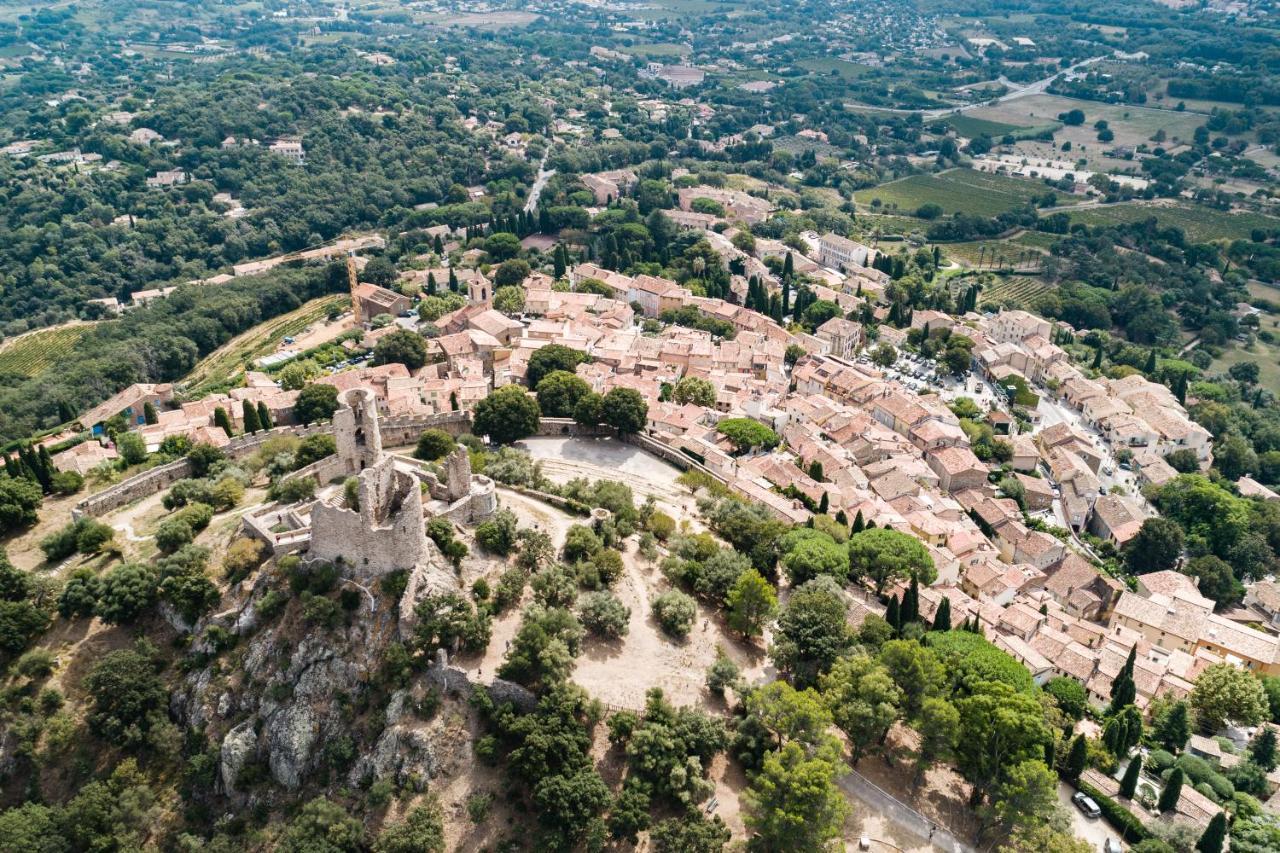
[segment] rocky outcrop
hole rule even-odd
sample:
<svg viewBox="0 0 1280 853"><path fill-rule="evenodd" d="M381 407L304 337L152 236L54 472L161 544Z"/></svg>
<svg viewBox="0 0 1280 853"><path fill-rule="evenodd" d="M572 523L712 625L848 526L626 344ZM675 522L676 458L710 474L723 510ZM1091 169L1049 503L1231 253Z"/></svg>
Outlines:
<svg viewBox="0 0 1280 853"><path fill-rule="evenodd" d="M258 737L254 727L254 719L248 719L229 731L223 740L220 749L219 774L223 789L226 793L234 793L236 782L242 770L256 754Z"/></svg>
<svg viewBox="0 0 1280 853"><path fill-rule="evenodd" d="M307 704L299 702L285 707L274 713L267 722L266 735L269 768L274 779L285 788L294 789L299 787L311 766L315 747L320 735L320 721L316 712Z"/></svg>
<svg viewBox="0 0 1280 853"><path fill-rule="evenodd" d="M447 562L433 541L428 540L428 546L424 554L424 560L417 564L408 576L405 590L400 600L398 615L398 634L402 641L410 639L417 625L416 606L429 595L447 592L457 592L460 588L460 583L456 574Z"/></svg>

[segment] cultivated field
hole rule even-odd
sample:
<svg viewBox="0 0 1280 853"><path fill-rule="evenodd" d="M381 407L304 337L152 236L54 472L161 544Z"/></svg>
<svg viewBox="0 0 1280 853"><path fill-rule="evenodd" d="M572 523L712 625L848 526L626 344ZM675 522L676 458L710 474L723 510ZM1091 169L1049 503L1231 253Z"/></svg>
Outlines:
<svg viewBox="0 0 1280 853"><path fill-rule="evenodd" d="M1052 286L1037 278L1014 275L1000 278L985 287L979 297L979 305L992 304L1033 306L1040 296L1049 290Z"/></svg>
<svg viewBox="0 0 1280 853"><path fill-rule="evenodd" d="M885 208L912 213L925 203L938 204L946 214L958 212L984 216L991 216L1022 206L1035 196L1050 192L1049 187L1039 181L980 172L968 169L954 169L935 174L911 176L856 193L856 201L865 208L878 198ZM1069 199L1060 197L1060 203L1068 203Z"/></svg>
<svg viewBox="0 0 1280 853"><path fill-rule="evenodd" d="M803 68L821 76L831 75L833 71L846 80L856 79L864 76L872 70L869 66L833 57L816 57L802 60L796 64Z"/></svg>
<svg viewBox="0 0 1280 853"><path fill-rule="evenodd" d="M1269 229L1280 228L1280 218L1249 212L1230 212L1186 204L1148 205L1134 203L1096 207L1070 212L1072 222L1080 222L1093 226L1141 221L1153 215L1162 226L1180 227L1191 241L1200 242L1216 239L1248 239L1253 229L1260 228Z"/></svg>
<svg viewBox="0 0 1280 853"><path fill-rule="evenodd" d="M15 337L0 344L0 376L28 378L40 375L69 356L76 345L91 328L93 324L83 323L67 325L38 330Z"/></svg>
<svg viewBox="0 0 1280 853"><path fill-rule="evenodd" d="M1014 124L978 118L969 113L962 113L945 118L945 122L957 131L960 135L971 138L985 135L995 138L1029 129Z"/></svg>

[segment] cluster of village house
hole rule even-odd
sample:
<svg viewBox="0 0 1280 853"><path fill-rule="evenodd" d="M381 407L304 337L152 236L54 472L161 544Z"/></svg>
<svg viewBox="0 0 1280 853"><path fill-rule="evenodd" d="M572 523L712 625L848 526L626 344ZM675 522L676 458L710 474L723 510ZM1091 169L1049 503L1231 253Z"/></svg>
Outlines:
<svg viewBox="0 0 1280 853"><path fill-rule="evenodd" d="M1138 649L1135 676L1140 707L1160 695L1185 696L1204 667L1224 659L1259 673L1280 674L1280 638L1216 614L1189 578L1172 571L1144 575L1134 592L1101 573L1071 545L1029 525L1021 507L990 483L993 466L976 457L958 419L937 394L916 394L856 355L866 343L861 324L836 316L810 334L790 332L763 315L725 300L699 297L675 282L646 274L633 277L583 262L568 271L570 285L594 279L610 294L556 288L550 277L536 272L528 279L522 320L494 311L492 283L479 268L452 269L468 304L436 321L429 364L413 372L398 364L347 370L316 379L341 390L369 389L381 415L411 415L470 409L494 388L524 381L530 356L544 345L559 344L591 355L576 371L598 393L627 386L648 400L648 434L702 463L739 494L798 524L810 517L806 502L784 496L794 489L816 504L826 495L830 510L909 533L925 543L939 572L936 583L920 592L921 615L931 619L943 597L949 599L953 623L976 616L990 639L1025 665L1040 684L1057 675L1075 678L1102 705L1132 646ZM1049 321L1013 310L991 315L915 311L911 324L935 334L944 327L973 339L973 370L1001 384L1016 374L1098 431L1113 451L1128 449L1142 483L1162 483L1176 475L1163 458L1174 450L1190 449L1207 467L1212 441L1165 387L1136 375L1117 380L1089 379L1055 343ZM1065 422L1019 434L1006 412L991 411L989 422L1011 433L1013 475L1024 485L1027 511L1046 510L1057 501L1070 527L1124 545L1150 513L1139 497L1105 493L1098 473L1105 457L1092 437ZM266 373L249 372L243 388L179 404L170 385L135 385L79 418L91 430L120 413L153 450L170 434L221 445L228 438L212 421L219 406L240 430L242 401L265 405L276 425L290 423L297 391L285 391ZM887 285L885 274L867 267L876 252L841 236L827 235L792 264L812 279L815 292L852 314ZM725 417L751 417L773 428L786 441L781 450L739 456L715 427ZM752 255L732 246L733 227L705 234L726 261L777 284L763 258L793 251L775 241L757 240ZM731 341L680 325L645 334L637 321L689 306L734 327ZM361 317L403 313L412 300L366 282L353 293ZM663 387L688 376L709 379L718 395L711 407L663 401ZM85 471L115 455L107 444L89 440L53 457L59 467ZM1247 603L1280 625L1280 593L1260 583ZM587 184L603 196L626 191L627 175L610 172ZM404 273L410 283L448 282L450 267ZM683 208L702 196L741 206L734 194L708 195L708 187L680 195ZM902 346L908 330L879 326L877 340ZM1217 807L1188 789L1185 812ZM786 365L786 349L795 343L807 352L792 368ZM366 347L396 327L365 331ZM734 292L745 295L746 277L734 275ZM147 402L157 411L156 423L144 423ZM821 464L822 482L809 476L814 462ZM1278 499L1260 486L1260 498Z"/></svg>

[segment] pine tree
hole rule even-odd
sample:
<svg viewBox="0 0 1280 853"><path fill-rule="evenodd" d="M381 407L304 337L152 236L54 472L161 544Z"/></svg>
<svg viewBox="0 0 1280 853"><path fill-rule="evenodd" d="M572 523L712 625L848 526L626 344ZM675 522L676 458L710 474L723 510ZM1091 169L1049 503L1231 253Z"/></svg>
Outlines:
<svg viewBox="0 0 1280 853"><path fill-rule="evenodd" d="M1142 765L1142 758L1141 753L1137 753L1130 761L1122 779L1119 792L1121 796L1127 799L1132 799L1136 791Z"/></svg>
<svg viewBox="0 0 1280 853"><path fill-rule="evenodd" d="M215 408L214 417L214 421L215 425L223 429L228 437L234 437L234 428L228 414L224 408L219 406Z"/></svg>
<svg viewBox="0 0 1280 853"><path fill-rule="evenodd" d="M1184 774L1181 768L1175 767L1171 773L1159 798L1157 808L1162 813L1175 811L1180 798L1181 791L1184 780Z"/></svg>
<svg viewBox="0 0 1280 853"><path fill-rule="evenodd" d="M255 434L261 429L255 405L247 399L242 401L242 420L245 433L251 434Z"/></svg>
<svg viewBox="0 0 1280 853"><path fill-rule="evenodd" d="M1084 735L1079 734L1072 741L1070 750L1063 767L1063 774L1066 779L1072 782L1078 780L1087 763L1087 746Z"/></svg>
<svg viewBox="0 0 1280 853"><path fill-rule="evenodd" d="M261 428L265 430L270 430L275 426L269 410L264 401L258 401L257 408L258 420Z"/></svg>
<svg viewBox="0 0 1280 853"><path fill-rule="evenodd" d="M851 530L853 534L861 533L865 528L865 523L862 511L860 508L856 513Z"/></svg>
<svg viewBox="0 0 1280 853"><path fill-rule="evenodd" d="M1227 826L1225 812L1219 811L1210 821L1206 829L1197 843L1196 848L1197 853L1221 853L1226 836Z"/></svg>
<svg viewBox="0 0 1280 853"><path fill-rule="evenodd" d="M950 600L945 596L943 596L936 611L932 627L933 631L947 631L951 630L951 617Z"/></svg>
<svg viewBox="0 0 1280 853"><path fill-rule="evenodd" d="M889 599L887 606L885 619L894 630L895 634L899 632L901 628L900 603L896 594Z"/></svg>

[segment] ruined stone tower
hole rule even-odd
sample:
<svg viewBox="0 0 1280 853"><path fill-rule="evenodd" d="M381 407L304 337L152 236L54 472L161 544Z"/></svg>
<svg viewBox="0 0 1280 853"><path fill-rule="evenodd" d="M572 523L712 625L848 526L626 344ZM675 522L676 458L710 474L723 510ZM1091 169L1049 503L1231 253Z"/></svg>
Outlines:
<svg viewBox="0 0 1280 853"><path fill-rule="evenodd" d="M375 398L371 389L357 388L346 392L341 398L341 404L332 419L337 455L341 463L343 475L354 475L382 459L382 447Z"/></svg>

